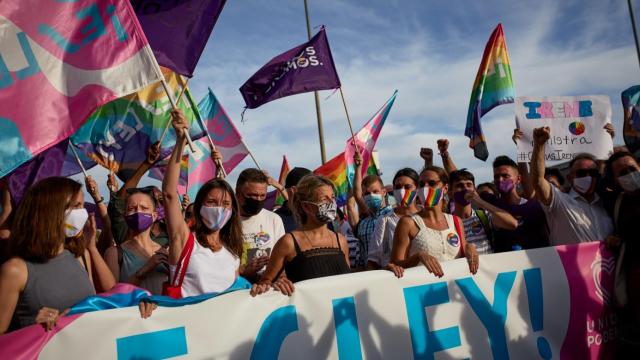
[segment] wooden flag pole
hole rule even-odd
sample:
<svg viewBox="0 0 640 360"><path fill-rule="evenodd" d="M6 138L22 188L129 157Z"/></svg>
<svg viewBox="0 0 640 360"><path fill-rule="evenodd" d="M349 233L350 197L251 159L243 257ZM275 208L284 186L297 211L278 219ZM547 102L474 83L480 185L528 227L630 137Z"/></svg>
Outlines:
<svg viewBox="0 0 640 360"><path fill-rule="evenodd" d="M356 140L355 141L355 136L350 118L347 107L342 87L339 88L339 89L343 105L347 119L350 131L352 137L352 141L354 145L357 152L359 152L358 146Z"/></svg>
<svg viewBox="0 0 640 360"><path fill-rule="evenodd" d="M87 173L82 163L75 148L75 146L70 140L69 142L69 147L70 147L77 162L80 167L85 178L89 175Z"/></svg>
<svg viewBox="0 0 640 360"><path fill-rule="evenodd" d="M177 110L178 108L176 103L174 100L170 90L163 75L162 79L161 80L162 85L169 99L172 106L173 110ZM187 130L185 133L185 137L188 143L190 149L192 153L196 151L195 146ZM170 120L166 127L168 127L171 122Z"/></svg>
<svg viewBox="0 0 640 360"><path fill-rule="evenodd" d="M159 143L162 143L170 127L172 121L168 121L159 140ZM185 83L182 87L177 100L176 103L179 104L186 89L189 79L188 77ZM181 80L183 78L179 75L178 75Z"/></svg>
<svg viewBox="0 0 640 360"><path fill-rule="evenodd" d="M258 170L262 170L253 154L249 148L246 144L242 138L241 141L243 145L244 145L253 161L255 164Z"/></svg>

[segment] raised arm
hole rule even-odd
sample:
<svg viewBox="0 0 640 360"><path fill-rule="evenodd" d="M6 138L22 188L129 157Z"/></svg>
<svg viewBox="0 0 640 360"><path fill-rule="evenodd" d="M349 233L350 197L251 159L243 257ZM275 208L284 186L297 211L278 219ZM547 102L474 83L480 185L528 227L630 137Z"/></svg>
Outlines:
<svg viewBox="0 0 640 360"><path fill-rule="evenodd" d="M354 232L355 234L359 221L359 216L356 207L357 207L355 199L352 194L349 194L346 205L347 217L349 224Z"/></svg>
<svg viewBox="0 0 640 360"><path fill-rule="evenodd" d="M551 203L553 195L551 185L545 178L545 165L544 152L545 144L550 137L550 127L542 127L534 129L533 134L533 139L534 141L531 165L532 165L531 172L531 179L535 193L536 198L542 203L548 207Z"/></svg>
<svg viewBox="0 0 640 360"><path fill-rule="evenodd" d="M424 168L428 167L433 166L433 150L430 148L421 148L420 151L420 156L424 161Z"/></svg>
<svg viewBox="0 0 640 360"><path fill-rule="evenodd" d="M180 168L181 157L186 143L186 139L185 134L188 129L187 123L181 110L173 110L171 114L172 116L172 124L176 133L177 138L176 143L166 168L166 172L162 183L163 201L167 230L170 242L169 251L169 264L177 264L185 243L189 235L189 230L182 213L182 209L179 196L177 190L179 182Z"/></svg>
<svg viewBox="0 0 640 360"><path fill-rule="evenodd" d="M448 151L449 143L449 139L438 139L437 142L438 149L443 163L443 167L448 174L452 172L458 170L452 159Z"/></svg>
<svg viewBox="0 0 640 360"><path fill-rule="evenodd" d="M353 183L353 194L360 214L364 216L368 215L369 211L364 200L362 185L362 158L360 153L357 149L354 154L355 173Z"/></svg>
<svg viewBox="0 0 640 360"><path fill-rule="evenodd" d="M93 199L97 209L97 214L100 218L103 224L103 228L98 239L97 244L98 251L102 254L114 242L111 227L111 221L109 216L107 207L104 201L104 197L102 197L99 191L99 188L95 180L90 176L85 177L85 184L87 191Z"/></svg>
<svg viewBox="0 0 640 360"><path fill-rule="evenodd" d="M89 257L91 270L87 269L92 279L96 292L108 291L116 285L116 280L112 272L102 257L96 246L96 228L95 215L91 213L84 229L85 239L87 244L86 253Z"/></svg>

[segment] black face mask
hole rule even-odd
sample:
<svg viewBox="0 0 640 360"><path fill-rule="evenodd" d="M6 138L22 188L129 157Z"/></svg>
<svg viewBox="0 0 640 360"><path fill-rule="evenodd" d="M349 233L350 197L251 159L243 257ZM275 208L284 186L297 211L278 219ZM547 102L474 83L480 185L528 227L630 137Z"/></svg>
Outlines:
<svg viewBox="0 0 640 360"><path fill-rule="evenodd" d="M244 201L242 206L242 210L244 214L249 216L253 216L259 213L263 208L264 204L264 200L258 200L251 198L244 198Z"/></svg>

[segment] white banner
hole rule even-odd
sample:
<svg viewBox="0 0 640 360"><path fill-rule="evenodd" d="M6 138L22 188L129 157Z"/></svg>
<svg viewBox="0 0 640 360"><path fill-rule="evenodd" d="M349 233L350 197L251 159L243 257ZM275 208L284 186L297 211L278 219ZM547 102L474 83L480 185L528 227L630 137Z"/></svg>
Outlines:
<svg viewBox="0 0 640 360"><path fill-rule="evenodd" d="M253 299L246 290L236 291L193 305L178 307L159 307L149 319L141 320L136 307L99 311L83 314L55 334L38 339L29 339L29 346L44 342L39 359L139 359L143 358L238 359L428 359L439 358L508 359L585 359L605 356L605 350L615 337L615 319L607 307L612 281L613 257L595 243L481 256L479 273L472 276L464 259L443 263L444 277L436 278L421 266L407 270L401 280L388 271L365 272L318 279L297 283L292 298L273 291ZM16 355L23 347L13 350L6 344L4 356Z"/></svg>
<svg viewBox="0 0 640 360"><path fill-rule="evenodd" d="M599 159L606 159L613 153L613 142L611 137L603 128L607 123L611 123L611 104L608 96L584 96L570 97L566 96L546 97L518 97L515 101L516 127L523 131L524 135L517 143L517 162L530 162L533 148L533 129L546 126L551 128L551 136L545 147L545 161L570 161L577 153L591 153Z"/></svg>

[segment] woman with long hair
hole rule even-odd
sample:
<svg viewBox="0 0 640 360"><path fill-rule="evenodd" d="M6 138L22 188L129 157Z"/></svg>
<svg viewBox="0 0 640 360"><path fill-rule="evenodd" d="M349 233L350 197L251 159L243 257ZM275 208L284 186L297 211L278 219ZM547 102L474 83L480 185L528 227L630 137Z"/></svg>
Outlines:
<svg viewBox="0 0 640 360"><path fill-rule="evenodd" d="M50 177L39 182L27 191L16 212L12 227L10 241L11 258L3 264L0 273L0 334L5 332L10 328L17 329L36 323L42 324L46 330L52 329L61 315L73 305L88 296L96 294L92 279L92 270L95 269L97 279L100 283L95 286L108 291L115 283L96 247L96 231L94 218L88 214L84 206L84 195L81 184L73 180L61 177ZM77 253L79 258L66 248L70 248Z"/></svg>
<svg viewBox="0 0 640 360"><path fill-rule="evenodd" d="M418 213L401 218L396 228L391 255L391 261L387 268L400 278L403 274L404 268L412 267L423 264L429 272L440 278L444 275L440 263L462 257L466 257L471 273L476 274L478 267L478 255L474 245L466 243L462 221L454 215L447 214L442 211L444 195L447 191L448 177L444 169L434 166L429 166L424 169L420 175L419 187L417 191L417 199L422 208Z"/></svg>
<svg viewBox="0 0 640 360"><path fill-rule="evenodd" d="M230 287L238 277L238 272L243 249L243 239L239 216L239 207L233 190L224 179L212 179L205 183L197 193L193 206L193 225L190 229L185 220L177 190L179 177L181 156L186 143L185 132L188 131L188 126L181 111L172 111L173 125L177 135L177 142L170 159L162 185L165 216L170 241L168 255L172 284L179 287L180 295L183 297L223 291ZM219 152L215 151L211 154L221 164L221 158ZM176 280L183 279L181 284Z"/></svg>
<svg viewBox="0 0 640 360"><path fill-rule="evenodd" d="M290 296L294 290L293 283L304 280L327 276L350 273L348 246L346 238L342 235L330 230L327 225L336 218L337 209L333 183L325 177L309 174L301 179L296 188L296 193L293 199L293 210L296 220L299 225L297 229L279 239L273 250L266 269L260 281L253 285L250 294L254 296L265 292L273 286L284 294ZM286 277L280 275L286 270Z"/></svg>

